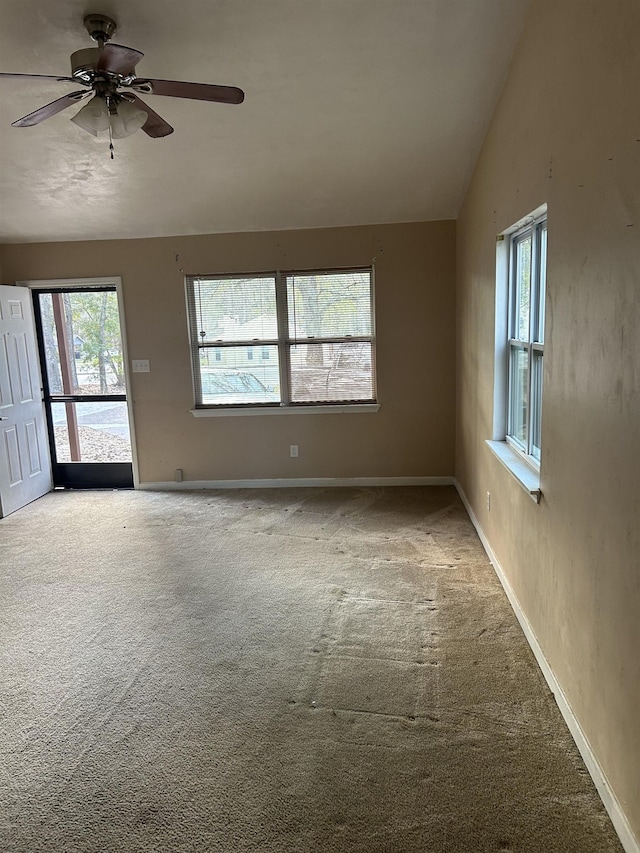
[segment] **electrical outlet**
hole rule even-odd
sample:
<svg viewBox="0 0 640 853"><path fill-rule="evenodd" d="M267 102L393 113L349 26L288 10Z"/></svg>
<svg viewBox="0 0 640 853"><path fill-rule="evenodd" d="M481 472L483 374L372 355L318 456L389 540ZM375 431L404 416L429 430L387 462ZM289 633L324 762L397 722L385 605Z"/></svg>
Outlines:
<svg viewBox="0 0 640 853"><path fill-rule="evenodd" d="M293 458L297 458L299 455L299 449L298 445L290 445L290 457Z"/></svg>
<svg viewBox="0 0 640 853"><path fill-rule="evenodd" d="M490 513L491 507L491 494L488 490L486 493L486 505L487 511L489 511Z"/></svg>

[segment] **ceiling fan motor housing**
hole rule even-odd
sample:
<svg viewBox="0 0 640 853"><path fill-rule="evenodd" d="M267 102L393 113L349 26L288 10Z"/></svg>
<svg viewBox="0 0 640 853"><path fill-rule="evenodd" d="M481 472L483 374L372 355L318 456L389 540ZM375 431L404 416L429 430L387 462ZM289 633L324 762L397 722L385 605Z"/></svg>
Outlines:
<svg viewBox="0 0 640 853"><path fill-rule="evenodd" d="M89 81L94 75L100 52L100 48L85 48L72 53L70 59L71 64L72 76L78 78Z"/></svg>

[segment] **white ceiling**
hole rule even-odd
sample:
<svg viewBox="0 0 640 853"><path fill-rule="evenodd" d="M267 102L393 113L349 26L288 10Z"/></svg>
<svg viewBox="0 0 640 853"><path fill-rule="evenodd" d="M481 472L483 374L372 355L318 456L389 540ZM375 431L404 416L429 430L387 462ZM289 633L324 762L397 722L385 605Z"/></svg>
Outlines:
<svg viewBox="0 0 640 853"><path fill-rule="evenodd" d="M456 217L531 0L95 0L1 0L0 5L0 71L69 75L69 55L76 49L94 46L82 25L86 12L103 12L118 21L114 42L139 49L145 54L136 71L143 76L240 86L246 93L245 102L237 107L149 95L146 101L176 129L170 137L153 140L141 132L115 143L115 160L109 160L108 140L93 138L69 121L76 106L32 128L10 128L10 122L78 87L66 82L0 79L0 243L160 236L445 219Z"/></svg>

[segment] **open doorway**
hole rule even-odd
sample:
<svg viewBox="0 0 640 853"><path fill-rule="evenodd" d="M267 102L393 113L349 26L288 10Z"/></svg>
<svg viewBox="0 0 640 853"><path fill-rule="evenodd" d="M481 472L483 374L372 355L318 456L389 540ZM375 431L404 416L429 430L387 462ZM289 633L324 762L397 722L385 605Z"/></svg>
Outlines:
<svg viewBox="0 0 640 853"><path fill-rule="evenodd" d="M131 429L127 400L126 366L118 295L115 284L60 283L39 283L33 290L34 312L42 372L44 405L46 412L54 486L73 488L132 488L134 483Z"/></svg>

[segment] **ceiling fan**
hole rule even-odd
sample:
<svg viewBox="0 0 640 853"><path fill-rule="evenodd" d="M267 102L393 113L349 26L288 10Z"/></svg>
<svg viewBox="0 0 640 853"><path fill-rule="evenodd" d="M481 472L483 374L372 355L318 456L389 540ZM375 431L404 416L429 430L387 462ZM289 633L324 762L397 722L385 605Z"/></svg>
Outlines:
<svg viewBox="0 0 640 853"><path fill-rule="evenodd" d="M49 79L61 82L71 82L81 84L85 89L69 93L13 122L12 127L26 127L35 125L93 95L91 99L71 120L83 129L96 136L103 131L108 131L110 138L123 138L141 129L150 137L159 138L171 134L174 129L139 97L139 93L146 95L158 95L232 104L240 104L244 99L244 92L236 87L136 77L135 68L144 55L138 50L109 42L116 31L116 22L102 14L89 14L84 19L85 28L99 47L81 49L71 54L71 76L9 73L0 72L0 77Z"/></svg>

